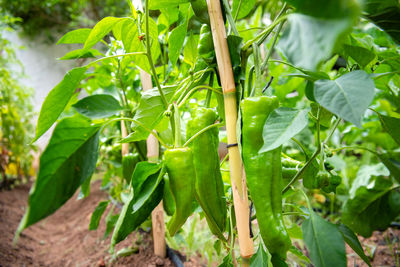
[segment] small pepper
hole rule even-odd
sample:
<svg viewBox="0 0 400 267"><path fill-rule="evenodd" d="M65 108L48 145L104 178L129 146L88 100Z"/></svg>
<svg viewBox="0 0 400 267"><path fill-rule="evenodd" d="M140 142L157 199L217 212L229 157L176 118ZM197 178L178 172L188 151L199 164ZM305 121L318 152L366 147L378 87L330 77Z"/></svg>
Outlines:
<svg viewBox="0 0 400 267"><path fill-rule="evenodd" d="M206 24L203 24L200 31L200 36L198 46L198 51L199 57L201 57L206 63L210 64L214 61L215 57L215 52L214 48L212 35L210 27Z"/></svg>
<svg viewBox="0 0 400 267"><path fill-rule="evenodd" d="M167 225L168 231L171 236L175 235L176 233L186 221L192 212L192 203L194 198L195 188L195 178L196 176L193 161L193 154L191 149L187 147L183 148L178 148L166 150L164 154L166 168L168 173L171 191L174 199L176 208L174 213Z"/></svg>
<svg viewBox="0 0 400 267"><path fill-rule="evenodd" d="M270 151L261 153L259 151L263 145L263 129L268 116L274 109L278 107L278 101L276 97L258 96L247 98L241 101L241 107L243 124L242 129L242 153L248 188L255 208L261 236L270 253L284 259L291 245L291 241L284 225L282 211L282 178L281 155L281 146Z"/></svg>

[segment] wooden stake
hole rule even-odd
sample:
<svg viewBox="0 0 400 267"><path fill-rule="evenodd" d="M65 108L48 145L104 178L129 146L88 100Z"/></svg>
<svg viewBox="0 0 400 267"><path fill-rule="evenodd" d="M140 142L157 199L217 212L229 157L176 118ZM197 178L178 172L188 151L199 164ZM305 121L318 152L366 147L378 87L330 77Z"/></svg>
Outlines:
<svg viewBox="0 0 400 267"><path fill-rule="evenodd" d="M207 0L208 10L210 18L212 32L218 67L224 95L227 134L228 144L233 145L228 148L229 156L230 170L234 204L238 232L238 236L240 252L242 258L247 259L253 255L254 251L253 241L250 237L249 220L249 208L246 185L246 179L244 173L239 150L237 144L236 126L237 120L237 109L236 92L230 56L226 37L226 33L219 0Z"/></svg>
<svg viewBox="0 0 400 267"><path fill-rule="evenodd" d="M157 207L152 211L152 225L154 248L154 254L163 258L167 257L166 256L165 228L164 217L164 213L162 200ZM159 144L157 139L151 134L146 141L147 145L147 157L149 162L157 162L159 157ZM144 91L151 89L153 87L152 84L151 75L141 70L140 71L141 80L142 86Z"/></svg>

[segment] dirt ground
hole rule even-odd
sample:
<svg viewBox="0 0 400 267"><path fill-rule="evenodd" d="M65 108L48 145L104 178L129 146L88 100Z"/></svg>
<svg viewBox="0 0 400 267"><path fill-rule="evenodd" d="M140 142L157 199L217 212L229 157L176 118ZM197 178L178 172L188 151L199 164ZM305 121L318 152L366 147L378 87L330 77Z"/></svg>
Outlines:
<svg viewBox="0 0 400 267"><path fill-rule="evenodd" d="M103 235L106 227L103 218L97 231L89 231L88 227L92 213L100 200L106 200L106 194L99 190L99 185L95 183L91 186L92 190L90 196L82 200L77 200L76 195L54 214L42 221L30 227L23 232L16 247L12 247L12 240L16 229L23 215L27 201L29 189L28 185L19 186L10 191L0 191L0 267L13 266L127 266L149 267L164 266L174 266L169 259L161 259L153 254L153 246L150 234L143 232L131 234L127 239L116 246L116 251L122 248L132 246L137 249L137 253L111 261L111 257L108 251L111 237L103 240ZM185 262L185 266L202 266L192 258L190 262Z"/></svg>
<svg viewBox="0 0 400 267"><path fill-rule="evenodd" d="M111 238L103 239L103 234L105 230L105 224L103 218L97 231L88 231L91 214L99 201L106 199L106 194L99 190L99 185L94 183L90 196L82 200L77 200L76 195L54 214L46 219L30 227L23 232L16 247L12 247L12 240L18 224L24 213L29 190L29 185L19 186L10 191L0 191L0 267L19 266L122 266L154 267L159 266L174 266L169 259L161 259L154 255L152 242L150 234L142 231L133 233L124 241L117 245L116 250L130 246L135 248L138 252L126 257L122 257L112 260L108 251ZM373 236L367 239L359 237L367 255L373 258L372 266L399 266L399 256L400 230L391 228L384 232L374 232ZM348 266L368 266L347 246ZM185 262L183 266L207 266L196 257L192 257L189 262Z"/></svg>

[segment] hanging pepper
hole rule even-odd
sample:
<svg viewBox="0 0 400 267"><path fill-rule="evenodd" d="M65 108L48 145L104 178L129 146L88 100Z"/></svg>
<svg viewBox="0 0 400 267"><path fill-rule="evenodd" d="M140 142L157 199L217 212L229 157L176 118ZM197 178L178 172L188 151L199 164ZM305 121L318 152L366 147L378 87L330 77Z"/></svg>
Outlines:
<svg viewBox="0 0 400 267"><path fill-rule="evenodd" d="M206 63L210 64L214 61L215 57L215 52L214 48L212 35L210 26L206 24L203 24L200 31L200 36L198 46L198 53L201 59L202 57Z"/></svg>
<svg viewBox="0 0 400 267"><path fill-rule="evenodd" d="M223 182L220 170L220 165L218 151L219 139L218 128L213 128L198 136L189 146L193 151L194 163L196 175L195 190L197 199L206 216L208 224L212 232L216 235L225 231L226 213L227 207L224 192ZM196 109L192 114L192 119L188 121L187 128L187 138L191 137L201 130L215 122L217 118L217 114L212 109L200 107Z"/></svg>
<svg viewBox="0 0 400 267"><path fill-rule="evenodd" d="M137 163L140 162L140 157L138 153L133 153L135 154L129 153L122 158L122 163L123 177L129 185L132 177L132 174L135 168Z"/></svg>
<svg viewBox="0 0 400 267"><path fill-rule="evenodd" d="M165 211L168 216L172 216L174 214L175 210L175 205L173 196L171 190L170 186L169 177L164 177L164 184L163 203L163 207Z"/></svg>
<svg viewBox="0 0 400 267"><path fill-rule="evenodd" d="M263 136L262 136L264 125L270 112L278 107L278 101L276 97L259 96L257 97L250 97L241 101L241 107L243 124L242 131L242 147L243 161L245 169L248 188L255 208L261 236L270 253L275 254L282 258L286 258L286 253L291 246L291 242L283 222L282 209L282 194L281 196L282 184L281 147L262 153L258 153L263 144Z"/></svg>
<svg viewBox="0 0 400 267"><path fill-rule="evenodd" d="M164 155L166 168L168 173L171 191L175 202L175 211L167 226L169 233L172 237L177 232L191 214L192 210L192 203L194 198L195 186L195 170L193 162L193 154L191 149L187 147L183 148L176 148L165 151Z"/></svg>

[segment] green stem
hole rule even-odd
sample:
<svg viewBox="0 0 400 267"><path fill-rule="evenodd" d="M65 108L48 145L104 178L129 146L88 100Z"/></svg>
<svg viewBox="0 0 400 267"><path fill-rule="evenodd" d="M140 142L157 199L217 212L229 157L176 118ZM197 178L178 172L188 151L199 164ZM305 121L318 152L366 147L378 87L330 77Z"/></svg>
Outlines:
<svg viewBox="0 0 400 267"><path fill-rule="evenodd" d="M186 141L186 143L182 146L186 147L199 136L203 133L213 128L217 127L221 127L225 125L224 123L216 123L211 125L210 125L204 128L198 132Z"/></svg>
<svg viewBox="0 0 400 267"><path fill-rule="evenodd" d="M174 112L175 130L175 146L176 148L181 146L182 139L181 136L181 131L180 116L178 107L176 103L173 104L174 108Z"/></svg>
<svg viewBox="0 0 400 267"><path fill-rule="evenodd" d="M309 155L307 155L305 147L295 138L293 136L291 139L300 147L302 151L306 158L307 160L308 156Z"/></svg>
<svg viewBox="0 0 400 267"><path fill-rule="evenodd" d="M242 4L242 0L240 0L238 6L234 19L235 23L237 21L238 15Z"/></svg>
<svg viewBox="0 0 400 267"><path fill-rule="evenodd" d="M364 150L374 154L374 155L379 156L379 154L377 152L365 147L357 146L347 146L339 148L335 149L332 149L333 152L335 152L347 149L354 149L352 150L357 149Z"/></svg>
<svg viewBox="0 0 400 267"><path fill-rule="evenodd" d="M248 78L247 87L245 91L245 98L249 96L253 96L254 92L253 82L254 68L255 68L254 65L250 67Z"/></svg>
<svg viewBox="0 0 400 267"><path fill-rule="evenodd" d="M108 59L122 57L127 56L142 55L146 55L146 52L130 52L132 53L127 53L118 55L114 55L101 58L91 62L86 65L86 67L90 67L95 64Z"/></svg>
<svg viewBox="0 0 400 267"><path fill-rule="evenodd" d="M239 33L237 29L235 24L235 20L233 19L231 11L229 4L227 0L222 0L224 7L225 13L229 24L234 34L234 35L239 36Z"/></svg>
<svg viewBox="0 0 400 267"><path fill-rule="evenodd" d="M229 157L229 153L228 152L220 163L220 167L222 167L224 163L228 158Z"/></svg>
<svg viewBox="0 0 400 267"><path fill-rule="evenodd" d="M149 13L149 0L145 0L145 25L146 33L145 31L146 39L146 53L155 82L161 98L165 109L168 107L168 102L163 92L159 81L157 75L156 71L152 57L150 43L149 18L150 20ZM152 41L156 41L158 40L154 40Z"/></svg>
<svg viewBox="0 0 400 267"><path fill-rule="evenodd" d="M180 109L182 106L195 91L201 89L207 89L213 91L217 93L222 94L222 92L221 91L206 85L200 85L191 89L179 103L178 106Z"/></svg>
<svg viewBox="0 0 400 267"><path fill-rule="evenodd" d="M254 38L245 43L243 47L242 46L242 51L247 51L250 46L252 46L253 43L257 43L259 45L263 42L278 24L285 20L286 20L287 17L286 16L282 16L274 21L273 23L266 28L259 34Z"/></svg>
<svg viewBox="0 0 400 267"><path fill-rule="evenodd" d="M212 94L212 90L208 90L206 96L205 103L205 107L209 108L210 106L211 98ZM209 81L209 86L212 87L214 82L214 75L213 72L210 76Z"/></svg>
<svg viewBox="0 0 400 267"><path fill-rule="evenodd" d="M273 41L266 57L262 65L261 64L261 69L263 70L265 69L272 54L274 50L276 43L277 39L285 21L282 21L279 25L277 31L276 31L274 36Z"/></svg>
<svg viewBox="0 0 400 267"><path fill-rule="evenodd" d="M260 50L258 46L254 43L253 44L253 56L254 60L255 76L255 96L262 96L262 92L263 88L261 86L261 77L260 58Z"/></svg>
<svg viewBox="0 0 400 267"><path fill-rule="evenodd" d="M304 166L300 169L287 185L285 187L282 191L282 194L286 193L290 188L305 172L315 159L317 157L321 150L320 133L320 109L321 111L320 105L318 110L317 117L317 148L315 152L313 154L310 159L308 159Z"/></svg>
<svg viewBox="0 0 400 267"><path fill-rule="evenodd" d="M136 120L129 118L122 117L118 118L112 119L106 122L101 126L100 131L101 133L105 127L106 126L114 122L121 121L121 120L130 121L135 123L151 134L157 138L160 143L160 144L169 149L171 147L167 145L161 137L156 134L157 133L153 131L148 128L142 123Z"/></svg>

